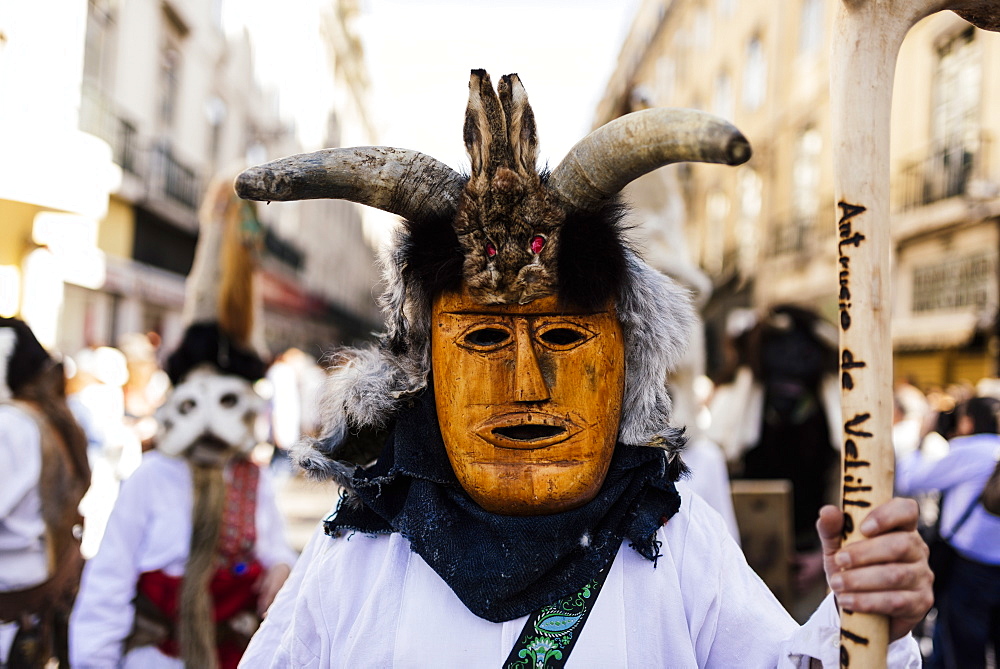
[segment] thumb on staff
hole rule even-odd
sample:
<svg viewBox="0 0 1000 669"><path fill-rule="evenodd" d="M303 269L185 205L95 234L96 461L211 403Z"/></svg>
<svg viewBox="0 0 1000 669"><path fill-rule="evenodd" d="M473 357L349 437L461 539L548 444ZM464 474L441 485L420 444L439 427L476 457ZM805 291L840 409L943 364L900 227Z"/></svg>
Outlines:
<svg viewBox="0 0 1000 669"><path fill-rule="evenodd" d="M861 522L859 529L864 538L845 547L841 544L845 518L841 510L833 506L822 507L816 526L823 546L824 566L828 583L837 598L838 605L852 611L887 615L890 619L890 641L906 635L923 617L933 602L932 588L933 576L927 564L927 548L916 530L918 513L916 504L913 499L896 498L874 508Z"/></svg>

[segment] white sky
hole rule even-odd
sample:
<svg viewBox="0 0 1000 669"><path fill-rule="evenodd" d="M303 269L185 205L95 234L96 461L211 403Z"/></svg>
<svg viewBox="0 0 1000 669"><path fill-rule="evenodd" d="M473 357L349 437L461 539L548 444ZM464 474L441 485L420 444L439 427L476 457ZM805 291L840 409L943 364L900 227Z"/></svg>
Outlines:
<svg viewBox="0 0 1000 669"><path fill-rule="evenodd" d="M462 128L470 69L486 68L495 85L503 73L518 72L528 92L539 132L541 159L555 166L573 144L589 131L594 111L610 76L629 24L641 0L361 0L361 16L356 26L362 38L372 86L370 107L379 143L422 151L460 170L468 165L462 141ZM245 24L253 35L258 76L265 85L279 86L283 113L294 115L306 150L319 149L332 87L319 73L325 69L308 65L325 61L326 55L319 38L317 13L330 0L285 0L278 9L272 0L229 0L224 4L226 26L231 30Z"/></svg>
<svg viewBox="0 0 1000 669"><path fill-rule="evenodd" d="M516 0L484 2L473 0L362 0L362 17L359 24L373 87L371 103L380 143L422 151L456 168L467 169L468 162L462 141L462 126L468 94L469 70L481 67L488 71L495 86L502 74L517 72L528 93L538 127L541 159L554 167L574 143L589 131L594 112L616 62L619 49L640 0Z"/></svg>
<svg viewBox="0 0 1000 669"><path fill-rule="evenodd" d="M322 7L330 5L330 0L284 0L279 10L272 0L223 0L223 23L227 32L234 33L246 28L252 40L255 74L259 82L266 88L279 91L279 104L282 116L295 119L304 151L324 148L319 144L325 133L327 113L332 103L333 83L320 73L326 70L327 52L320 35L320 14Z"/></svg>

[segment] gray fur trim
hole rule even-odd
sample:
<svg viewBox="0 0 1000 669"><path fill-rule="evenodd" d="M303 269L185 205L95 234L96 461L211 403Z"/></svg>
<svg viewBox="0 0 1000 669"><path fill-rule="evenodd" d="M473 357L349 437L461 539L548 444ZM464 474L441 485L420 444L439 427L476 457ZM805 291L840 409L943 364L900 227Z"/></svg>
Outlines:
<svg viewBox="0 0 1000 669"><path fill-rule="evenodd" d="M383 314L387 329L386 338L391 348L397 348L397 344L405 343L408 337L407 310L407 290L402 271L403 259L400 250L406 234L398 227L393 233L392 243L383 249L378 258L385 286L377 302Z"/></svg>
<svg viewBox="0 0 1000 669"><path fill-rule="evenodd" d="M620 442L636 445L648 445L661 442L670 432L668 427L671 411L671 403L666 384L666 375L681 359L693 330L695 316L690 293L668 277L649 266L633 252L626 251L628 278L622 287L617 306L625 343L626 383L619 437Z"/></svg>
<svg viewBox="0 0 1000 669"><path fill-rule="evenodd" d="M393 244L380 254L379 260L384 288L378 300L387 328L383 341L384 346L390 350L399 352L395 362L404 369L410 377L410 384L414 389L426 386L430 368L430 298L417 287L407 285L403 275L404 259L400 250L405 244L407 234L403 228L397 228L393 234Z"/></svg>
<svg viewBox="0 0 1000 669"><path fill-rule="evenodd" d="M413 375L393 356L378 348L370 347L355 349L343 349L333 354L344 361L327 374L320 405L321 418L326 428L324 437L334 436L339 440L345 436L347 427L369 426L384 427L388 421L388 417L398 409L401 400L411 397L422 388L422 384L413 382Z"/></svg>
<svg viewBox="0 0 1000 669"><path fill-rule="evenodd" d="M385 428L404 401L420 391L425 385L424 377L407 369L409 365L382 349L369 347L357 349L339 349L328 356L334 366L328 373L322 389L319 409L323 431L321 439L307 439L296 444L292 451L293 461L313 478L321 480L333 480L345 487L354 469L347 463L339 463L338 448L345 443L350 432L366 427Z"/></svg>
<svg viewBox="0 0 1000 669"><path fill-rule="evenodd" d="M325 452L321 441L307 438L300 441L293 446L290 453L293 464L303 470L310 479L323 482L332 481L343 488L350 489L352 485L352 478L357 466L349 463L341 462L331 455Z"/></svg>

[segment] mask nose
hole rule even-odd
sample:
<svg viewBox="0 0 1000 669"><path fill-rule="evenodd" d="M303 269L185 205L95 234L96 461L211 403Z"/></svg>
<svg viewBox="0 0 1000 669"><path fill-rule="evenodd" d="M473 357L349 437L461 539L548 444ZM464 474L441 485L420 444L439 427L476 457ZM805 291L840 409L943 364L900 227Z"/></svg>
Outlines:
<svg viewBox="0 0 1000 669"><path fill-rule="evenodd" d="M541 370L532 340L530 326L526 319L517 319L515 327L515 340L516 356L514 374L514 399L518 402L539 402L547 400L550 396L547 384Z"/></svg>

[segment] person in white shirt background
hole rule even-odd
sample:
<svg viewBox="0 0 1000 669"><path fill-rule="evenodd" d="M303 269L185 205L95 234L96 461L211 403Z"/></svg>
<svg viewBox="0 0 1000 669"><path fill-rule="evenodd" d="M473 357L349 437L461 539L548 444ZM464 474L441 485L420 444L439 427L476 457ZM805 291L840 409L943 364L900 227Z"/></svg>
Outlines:
<svg viewBox="0 0 1000 669"><path fill-rule="evenodd" d="M77 508L90 482L86 437L66 405L64 368L43 349L25 322L5 317L0 320L0 667L43 667L53 657L65 664L69 660L66 645L68 619L83 563L79 539L82 520Z"/></svg>

